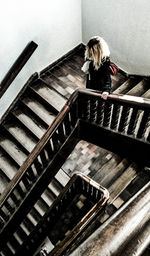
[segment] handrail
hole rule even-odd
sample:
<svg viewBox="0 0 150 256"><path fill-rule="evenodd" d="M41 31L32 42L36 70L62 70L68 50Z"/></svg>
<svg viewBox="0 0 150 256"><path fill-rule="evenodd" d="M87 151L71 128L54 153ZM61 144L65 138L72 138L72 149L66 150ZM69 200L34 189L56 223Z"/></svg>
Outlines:
<svg viewBox="0 0 150 256"><path fill-rule="evenodd" d="M66 114L69 110L70 107L75 100L78 94L78 91L75 91L59 113L58 114L56 118L49 127L46 132L39 141L26 160L20 168L3 193L0 197L0 208L1 208L4 202L9 196L11 192L14 188L14 185L19 182L26 171L34 161L37 157L40 151L43 147L53 132L62 121Z"/></svg>
<svg viewBox="0 0 150 256"><path fill-rule="evenodd" d="M37 47L38 46L35 42L31 41L32 42L29 42L22 52L16 60L3 79L0 84L0 98L1 98L8 88L12 82L18 74L28 60L31 56Z"/></svg>
<svg viewBox="0 0 150 256"><path fill-rule="evenodd" d="M100 98L100 93L93 90L87 89L77 89L71 96L63 108L59 113L56 118L41 139L37 144L18 171L12 180L9 184L4 192L0 197L0 207L2 207L3 203L8 197L12 190L14 185L21 180L21 178L27 169L38 155L40 151L43 147L47 141L48 139L56 128L62 121L66 115L70 108L74 103L77 98L81 95L86 96L84 95L93 96ZM132 104L133 104L150 109L150 100L144 98L126 95L112 95L112 94L108 96L108 101L106 102L109 102L109 100L113 100L117 102Z"/></svg>
<svg viewBox="0 0 150 256"><path fill-rule="evenodd" d="M2 206L9 203L9 197L15 202L15 192L20 193L22 198L31 193L33 187L35 194L36 181L38 183L43 177L45 170L47 171L49 167L53 170L55 163L60 169L60 165L65 159L63 149L66 149L66 144L72 147L68 139L75 130L81 120L85 121L90 124L96 124L95 127L99 127L107 131L107 134L112 132L122 136L126 135L134 142L134 147L137 140L137 146L144 149L146 160L148 155L148 151L150 146L150 130L147 134L147 129L144 128L149 125L150 105L150 100L132 96L116 95L109 95L107 101L101 99L99 92L87 89L78 89L72 94L70 98L59 113L56 118L20 168L0 198L0 214L4 221L4 225L7 225L9 218L13 216L12 208L10 216L6 216ZM13 214L17 213L17 203L13 211ZM22 185L26 188L26 192L22 191ZM35 177L35 170L33 171L32 167L36 169L37 174ZM82 135L74 133L73 137ZM56 174L52 173L51 177ZM22 204L22 200L18 204ZM147 137L142 137L146 134ZM76 140L82 139L81 137Z"/></svg>

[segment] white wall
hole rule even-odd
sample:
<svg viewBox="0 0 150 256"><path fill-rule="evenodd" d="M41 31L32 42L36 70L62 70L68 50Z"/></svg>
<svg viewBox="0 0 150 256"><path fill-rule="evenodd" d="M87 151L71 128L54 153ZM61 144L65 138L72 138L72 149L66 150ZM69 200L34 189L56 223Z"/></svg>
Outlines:
<svg viewBox="0 0 150 256"><path fill-rule="evenodd" d="M86 44L90 37L94 35L100 35L105 38L110 47L112 59L125 71L130 74L146 75L150 76L150 0L86 0L82 0L82 20L83 42Z"/></svg>
<svg viewBox="0 0 150 256"><path fill-rule="evenodd" d="M81 24L81 0L21 0L6 0L1 2L0 29L1 33L0 54L0 82L3 78L8 70L25 47L31 40L38 44L38 47L12 84L10 88L5 95L0 101L0 115L7 109L8 105L15 95L34 72L40 71L81 43L82 39Z"/></svg>

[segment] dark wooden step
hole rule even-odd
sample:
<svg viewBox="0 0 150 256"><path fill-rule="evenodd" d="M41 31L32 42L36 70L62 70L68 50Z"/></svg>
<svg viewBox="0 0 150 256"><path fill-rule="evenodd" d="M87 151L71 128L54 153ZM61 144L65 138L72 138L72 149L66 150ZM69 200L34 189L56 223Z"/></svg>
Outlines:
<svg viewBox="0 0 150 256"><path fill-rule="evenodd" d="M38 82L33 84L31 88L33 90L42 98L50 104L53 108L59 112L65 104L66 102L67 101L53 90L49 88L43 83L38 81Z"/></svg>
<svg viewBox="0 0 150 256"><path fill-rule="evenodd" d="M9 179L7 180L12 180L12 179L16 173L18 169L11 160L6 154L3 154L5 153L1 151L1 148L0 151L0 168L6 176Z"/></svg>
<svg viewBox="0 0 150 256"><path fill-rule="evenodd" d="M2 171L0 168L0 195L1 195L7 186L9 182L9 180Z"/></svg>
<svg viewBox="0 0 150 256"><path fill-rule="evenodd" d="M22 102L31 110L41 119L42 119L49 127L55 118L55 116L52 112L48 111L49 110L34 98L30 97L24 97L26 98L22 99Z"/></svg>
<svg viewBox="0 0 150 256"><path fill-rule="evenodd" d="M149 82L147 80L143 79L143 80L139 82L139 83L126 93L127 95L138 96L142 96L149 88Z"/></svg>
<svg viewBox="0 0 150 256"><path fill-rule="evenodd" d="M127 80L126 76L122 74L119 72L118 71L117 75L113 76L111 76L112 82L112 87L111 92L115 91L116 89L120 87L120 85L121 85Z"/></svg>
<svg viewBox="0 0 150 256"><path fill-rule="evenodd" d="M71 89L71 91L69 87L69 90L66 84L65 84L55 76L49 71L47 72L46 73L42 75L42 79L51 87L49 88L52 88L56 90L63 96L68 99L73 91L75 90Z"/></svg>
<svg viewBox="0 0 150 256"><path fill-rule="evenodd" d="M4 125L5 129L22 145L28 152L31 152L37 143L37 139L36 141L35 138L31 137L31 135L26 131L28 130L23 129L23 127L19 124L15 123L17 122L12 123L14 122L9 122L5 124Z"/></svg>
<svg viewBox="0 0 150 256"><path fill-rule="evenodd" d="M112 92L115 94L125 94L129 91L135 86L136 86L136 85L139 81L139 79L134 78L130 78L128 79L122 84L120 84L120 86Z"/></svg>
<svg viewBox="0 0 150 256"><path fill-rule="evenodd" d="M41 138L46 131L45 127L44 127L39 123L38 123L36 119L31 116L28 115L28 113L21 111L23 110L17 109L12 112L12 113L25 127L29 129L29 131L30 131L39 139Z"/></svg>
<svg viewBox="0 0 150 256"><path fill-rule="evenodd" d="M51 73L54 75L61 81L66 85L67 85L67 87L72 89L75 90L77 89L77 84L76 86L74 77L69 74L63 70L58 66L57 66L51 70ZM68 90L70 90L69 88Z"/></svg>
<svg viewBox="0 0 150 256"><path fill-rule="evenodd" d="M22 151L19 147L18 145L17 145L11 140L10 139L3 136L0 136L0 145L3 149L4 150L6 151L9 156L10 154L10 156L20 167L23 164L27 157L27 155L23 152Z"/></svg>

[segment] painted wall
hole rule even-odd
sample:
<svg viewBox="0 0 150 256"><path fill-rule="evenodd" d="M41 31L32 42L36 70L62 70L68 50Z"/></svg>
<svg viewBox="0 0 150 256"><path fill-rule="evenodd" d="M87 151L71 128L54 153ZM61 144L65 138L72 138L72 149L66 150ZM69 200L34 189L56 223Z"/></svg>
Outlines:
<svg viewBox="0 0 150 256"><path fill-rule="evenodd" d="M111 58L125 71L130 74L146 75L150 76L150 10L150 0L91 0L82 0L82 20L83 42L86 44L90 37L95 35L99 35L105 38L105 39L109 45L111 53Z"/></svg>
<svg viewBox="0 0 150 256"><path fill-rule="evenodd" d="M82 39L81 24L81 0L28 0L24 1L16 0L6 0L1 2L0 29L1 33L0 54L0 82L3 78L8 70L25 47L31 40L38 44L38 47L17 77L11 85L10 89L6 93L4 97L0 101L0 116L5 110L21 88L32 74L40 71L81 43Z"/></svg>

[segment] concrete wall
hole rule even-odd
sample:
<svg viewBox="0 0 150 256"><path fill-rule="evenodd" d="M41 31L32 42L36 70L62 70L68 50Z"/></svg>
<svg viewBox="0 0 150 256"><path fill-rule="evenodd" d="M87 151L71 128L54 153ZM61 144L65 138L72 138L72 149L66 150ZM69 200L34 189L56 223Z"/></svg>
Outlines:
<svg viewBox="0 0 150 256"><path fill-rule="evenodd" d="M25 47L31 40L38 44L38 47L15 80L5 95L0 101L0 117L21 88L30 76L32 74L37 71L40 71L81 43L82 39L81 24L81 0L25 0L22 1L18 0L6 0L1 2L0 29L1 33L0 54L0 82L3 78L8 70Z"/></svg>
<svg viewBox="0 0 150 256"><path fill-rule="evenodd" d="M82 0L82 20L83 42L86 43L92 35L99 35L105 38L110 47L111 53L111 58L125 71L130 74L150 75L150 17L149 19L150 11L150 0L91 0Z"/></svg>

